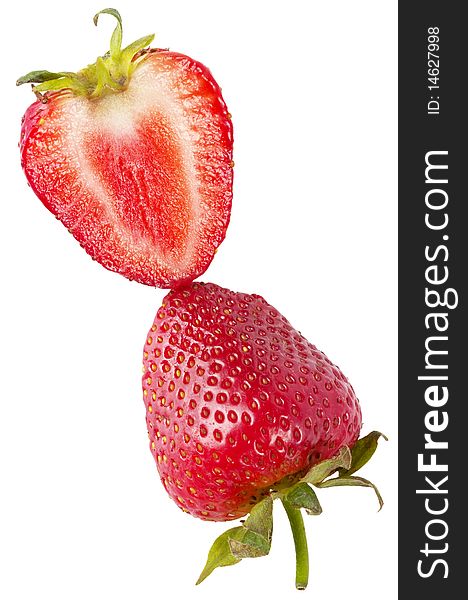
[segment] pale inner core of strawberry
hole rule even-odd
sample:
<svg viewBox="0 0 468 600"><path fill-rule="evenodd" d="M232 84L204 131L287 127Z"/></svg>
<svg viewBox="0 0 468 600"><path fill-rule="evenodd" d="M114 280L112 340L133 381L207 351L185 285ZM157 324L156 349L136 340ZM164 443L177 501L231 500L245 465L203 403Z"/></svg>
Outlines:
<svg viewBox="0 0 468 600"><path fill-rule="evenodd" d="M111 205L111 212L116 213L120 222L127 226L127 233L136 244L148 239L154 244L165 259L182 259L186 249L191 211L186 181L175 174L183 172L183 165L179 149L169 122L160 112L142 118L131 133L124 130L122 134L111 137L108 132L91 132L86 135L84 141L89 163L99 178ZM150 150L157 147L157 153Z"/></svg>

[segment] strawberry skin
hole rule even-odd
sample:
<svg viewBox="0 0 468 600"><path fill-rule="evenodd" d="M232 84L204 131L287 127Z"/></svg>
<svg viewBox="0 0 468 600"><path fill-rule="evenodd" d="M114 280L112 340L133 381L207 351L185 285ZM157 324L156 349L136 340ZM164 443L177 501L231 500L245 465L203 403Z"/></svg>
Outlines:
<svg viewBox="0 0 468 600"><path fill-rule="evenodd" d="M164 50L145 50L123 89L96 97L73 89L73 84L58 91L48 91L28 108L22 123L20 146L22 165L29 184L42 202L68 229L91 257L108 269L144 284L161 287L175 287L191 281L206 270L225 235L231 212L233 173L232 151L233 145L232 122L218 85L207 67L185 55ZM19 83L32 80L23 78Z"/></svg>
<svg viewBox="0 0 468 600"><path fill-rule="evenodd" d="M162 481L168 493L183 510L204 520L224 521L243 517L280 480L288 475L301 474L316 463L334 455L345 445L352 447L359 435L362 420L360 407L352 386L338 368L324 354L311 344L273 307L260 296L233 292L213 284L194 284L171 292L166 296L149 332L144 349L143 391L150 444Z"/></svg>

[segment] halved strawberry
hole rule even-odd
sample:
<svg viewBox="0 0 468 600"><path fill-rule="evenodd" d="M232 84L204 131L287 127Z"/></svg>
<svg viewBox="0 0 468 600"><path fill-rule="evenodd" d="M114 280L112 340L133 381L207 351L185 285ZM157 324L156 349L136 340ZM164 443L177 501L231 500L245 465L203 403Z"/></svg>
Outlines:
<svg viewBox="0 0 468 600"><path fill-rule="evenodd" d="M18 84L33 82L38 100L29 107L23 119L20 148L23 168L31 187L47 208L58 217L91 256L107 268L139 282L160 287L174 287L192 280L205 271L224 237L230 219L233 173L232 150L233 140L231 120L218 85L206 67L185 55L165 50L144 50L155 36L146 36L121 50L122 27L120 15L113 9L106 9L101 12L111 14L117 19L117 26L112 36L110 52L78 73L35 71L18 80Z"/></svg>

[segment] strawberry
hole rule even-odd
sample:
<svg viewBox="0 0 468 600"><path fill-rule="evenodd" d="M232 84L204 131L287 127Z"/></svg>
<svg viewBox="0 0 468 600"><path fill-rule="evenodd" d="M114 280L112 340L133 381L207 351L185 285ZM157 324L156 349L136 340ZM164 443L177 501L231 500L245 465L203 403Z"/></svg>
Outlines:
<svg viewBox="0 0 468 600"><path fill-rule="evenodd" d="M40 200L68 229L91 257L109 269L144 284L162 287L174 287L189 282L206 270L225 235L231 211L233 171L232 152L233 140L232 123L219 87L209 70L202 64L185 55L161 49L146 49L154 35L145 36L122 50L122 24L120 14L114 9L104 9L93 18L96 25L100 13L109 13L118 20L108 53L77 73L34 71L19 79L18 85L31 82L38 98L27 110L23 119L20 145L22 166L29 183Z"/></svg>
<svg viewBox="0 0 468 600"><path fill-rule="evenodd" d="M150 446L166 491L182 510L204 520L228 521L250 514L242 526L230 530L215 541L200 582L216 567L234 563L247 556L257 556L268 553L272 529L271 504L274 497L280 497L291 521L298 555L298 588L306 585L306 543L300 508L319 515L321 508L309 483L323 488L338 485L374 486L369 481L351 475L369 459L381 434L375 432L357 442L362 424L360 406L350 382L323 353L310 343L275 309L260 296L233 292L213 284L194 284L171 292L166 296L149 332L144 349L143 389ZM339 478L326 479L337 471Z"/></svg>

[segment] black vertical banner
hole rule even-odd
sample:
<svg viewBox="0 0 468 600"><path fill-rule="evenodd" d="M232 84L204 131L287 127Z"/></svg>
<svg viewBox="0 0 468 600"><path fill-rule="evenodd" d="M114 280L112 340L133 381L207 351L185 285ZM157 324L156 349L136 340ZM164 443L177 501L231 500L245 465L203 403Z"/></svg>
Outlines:
<svg viewBox="0 0 468 600"><path fill-rule="evenodd" d="M468 421L465 415L468 402L468 329L466 316L468 265L468 131L467 58L468 27L462 15L465 7L463 2L430 0L423 2L399 2L399 468L399 596L447 600L464 596L467 552L463 543L468 519L466 486Z"/></svg>

